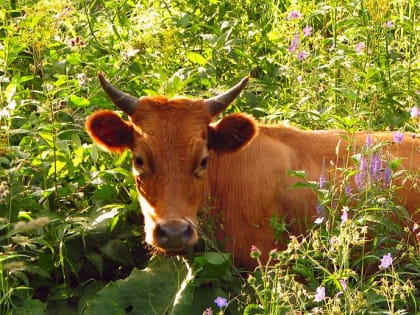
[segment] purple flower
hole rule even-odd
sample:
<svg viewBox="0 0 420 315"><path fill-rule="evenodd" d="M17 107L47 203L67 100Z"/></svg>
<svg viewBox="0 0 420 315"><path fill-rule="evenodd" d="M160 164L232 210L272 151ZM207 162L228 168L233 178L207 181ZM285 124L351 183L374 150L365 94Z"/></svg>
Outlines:
<svg viewBox="0 0 420 315"><path fill-rule="evenodd" d="M393 141L396 143L402 143L404 135L402 132L398 131L396 131L393 135Z"/></svg>
<svg viewBox="0 0 420 315"><path fill-rule="evenodd" d="M322 217L323 215L324 217L324 209L323 205L319 204L318 204L316 208L317 214Z"/></svg>
<svg viewBox="0 0 420 315"><path fill-rule="evenodd" d="M296 34L295 34L291 42L291 44L288 48L289 53L290 52L292 52L296 51L297 47L299 43L299 36Z"/></svg>
<svg viewBox="0 0 420 315"><path fill-rule="evenodd" d="M227 306L228 304L228 303L227 299L219 296L220 297L217 297L214 301L214 302L219 308L223 308Z"/></svg>
<svg viewBox="0 0 420 315"><path fill-rule="evenodd" d="M302 18L302 14L300 12L296 11L291 11L288 16L288 19L292 20L293 19L298 19Z"/></svg>
<svg viewBox="0 0 420 315"><path fill-rule="evenodd" d="M363 188L365 181L365 176L364 171L359 171L355 176L355 183L358 189L359 189Z"/></svg>
<svg viewBox="0 0 420 315"><path fill-rule="evenodd" d="M387 253L389 254L384 255L381 260L381 263L379 267L381 269L386 269L391 266L393 262L393 258L391 254L392 253Z"/></svg>
<svg viewBox="0 0 420 315"><path fill-rule="evenodd" d="M361 53L365 48L365 44L364 42L360 42L358 43L357 43L355 47L355 51L358 53Z"/></svg>
<svg viewBox="0 0 420 315"><path fill-rule="evenodd" d="M307 37L311 35L313 28L310 26L308 25L303 28L303 33L305 37Z"/></svg>
<svg viewBox="0 0 420 315"><path fill-rule="evenodd" d="M391 20L387 21L386 26L388 28L393 28L394 26L393 22L394 21Z"/></svg>
<svg viewBox="0 0 420 315"><path fill-rule="evenodd" d="M365 143L366 147L370 148L372 145L371 135L369 134L367 134Z"/></svg>
<svg viewBox="0 0 420 315"><path fill-rule="evenodd" d="M316 293L314 297L314 301L316 302L320 302L324 300L325 298L325 287L319 287L316 289Z"/></svg>
<svg viewBox="0 0 420 315"><path fill-rule="evenodd" d="M366 158L362 157L360 161L359 171L355 176L355 180L356 186L360 189L364 186L366 177L367 162Z"/></svg>
<svg viewBox="0 0 420 315"><path fill-rule="evenodd" d="M307 52L303 51L302 52L298 52L297 57L299 61L303 61L310 55Z"/></svg>
<svg viewBox="0 0 420 315"><path fill-rule="evenodd" d="M413 106L410 110L410 114L411 118L418 118L420 115L420 108L417 106Z"/></svg>
<svg viewBox="0 0 420 315"><path fill-rule="evenodd" d="M377 179L380 177L381 161L378 154L373 154L371 158L370 165L370 173L373 180Z"/></svg>
<svg viewBox="0 0 420 315"><path fill-rule="evenodd" d="M348 184L345 188L345 192L346 196L350 196L352 193L352 187L349 185Z"/></svg>
<svg viewBox="0 0 420 315"><path fill-rule="evenodd" d="M360 163L359 170L364 171L367 169L367 159L363 157L362 157L360 161Z"/></svg>
<svg viewBox="0 0 420 315"><path fill-rule="evenodd" d="M347 281L344 279L340 279L339 282L343 291L345 291L347 287Z"/></svg>
<svg viewBox="0 0 420 315"><path fill-rule="evenodd" d="M387 166L384 171L384 183L385 185L389 185L391 182L391 177L392 173L390 168Z"/></svg>
<svg viewBox="0 0 420 315"><path fill-rule="evenodd" d="M319 187L320 189L324 189L325 188L326 180L325 176L322 174L321 173L319 180Z"/></svg>
<svg viewBox="0 0 420 315"><path fill-rule="evenodd" d="M343 207L343 211L342 209L343 212L341 216L341 222L343 225L346 221L347 223L348 217L348 207Z"/></svg>

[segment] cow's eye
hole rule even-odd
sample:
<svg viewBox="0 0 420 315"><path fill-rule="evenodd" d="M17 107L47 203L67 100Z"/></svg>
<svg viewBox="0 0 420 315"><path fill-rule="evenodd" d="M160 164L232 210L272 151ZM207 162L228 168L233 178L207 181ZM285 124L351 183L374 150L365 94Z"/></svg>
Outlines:
<svg viewBox="0 0 420 315"><path fill-rule="evenodd" d="M208 157L204 157L201 161L200 166L201 169L206 169L208 164Z"/></svg>
<svg viewBox="0 0 420 315"><path fill-rule="evenodd" d="M135 157L134 161L136 165L136 166L141 167L145 166L144 165L144 162L142 158L138 157Z"/></svg>

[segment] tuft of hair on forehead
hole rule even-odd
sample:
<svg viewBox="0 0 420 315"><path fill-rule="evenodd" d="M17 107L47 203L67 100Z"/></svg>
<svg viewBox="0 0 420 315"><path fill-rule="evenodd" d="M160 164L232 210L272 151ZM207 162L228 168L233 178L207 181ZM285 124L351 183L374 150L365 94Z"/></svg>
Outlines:
<svg viewBox="0 0 420 315"><path fill-rule="evenodd" d="M135 124L141 124L142 121L147 120L147 117L153 117L156 115L161 115L165 113L170 113L173 109L183 111L179 119L182 120L188 120L188 117L193 117L204 121L209 124L212 118L212 117L206 106L204 104L203 100L199 99L193 99L182 97L177 97L169 99L164 96L156 96L150 97L146 96L140 98L140 102L138 107L134 113L130 117Z"/></svg>

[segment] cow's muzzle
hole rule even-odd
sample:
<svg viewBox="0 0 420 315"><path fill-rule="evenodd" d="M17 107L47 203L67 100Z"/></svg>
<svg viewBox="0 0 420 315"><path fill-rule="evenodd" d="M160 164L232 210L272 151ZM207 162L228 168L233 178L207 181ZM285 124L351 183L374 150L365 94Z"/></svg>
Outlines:
<svg viewBox="0 0 420 315"><path fill-rule="evenodd" d="M166 252L177 252L182 251L194 245L197 241L197 233L195 229L190 222L184 219L172 219L159 222L155 227L154 231L154 235L155 245L159 248Z"/></svg>

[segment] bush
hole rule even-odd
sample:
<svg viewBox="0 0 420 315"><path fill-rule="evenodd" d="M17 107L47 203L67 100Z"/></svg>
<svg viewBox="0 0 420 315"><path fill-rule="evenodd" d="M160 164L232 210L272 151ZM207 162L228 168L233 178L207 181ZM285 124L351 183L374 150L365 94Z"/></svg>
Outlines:
<svg viewBox="0 0 420 315"><path fill-rule="evenodd" d="M420 81L416 75L420 63L418 50L419 4L415 1L300 1L156 1L38 0L2 1L0 11L0 202L0 314L47 313L72 310L81 312L120 279L137 279L138 270L148 265L149 256L142 246L143 233L128 153L117 156L102 152L91 142L84 129L85 118L96 109L114 109L99 87L96 77L97 70L104 71L110 80L134 95L180 94L207 98L250 73L252 79L242 97L229 111L246 111L266 122L288 121L303 128L341 128L348 131L386 129L404 131L407 136L419 132ZM323 210L323 222L312 227L307 237L291 238L288 250L272 252L274 265L260 266L247 285L235 270L218 261L207 264L208 254L200 254L175 268L190 291L182 298L183 304L207 312L275 314L299 310L303 312L396 312L403 309L413 313L418 310L419 270L418 246L412 243L414 225L407 224L404 209L392 203L391 198L397 188L391 180L388 186L369 176L364 186L350 196L345 193L346 181L364 172L350 166L342 171L344 181L331 183L317 191ZM383 215L391 210L399 213L402 222L394 224ZM371 164L375 157L373 148L368 148L359 155ZM215 263L217 271L198 282L197 276ZM387 163L391 172L399 162L395 160ZM170 302L166 312L179 310ZM192 273L184 272L189 265L195 266ZM382 259L387 268L376 269ZM341 218L344 209L348 218L345 223ZM366 244L368 235L375 237ZM169 258L163 265L173 264ZM395 177L406 176L390 172Z"/></svg>

